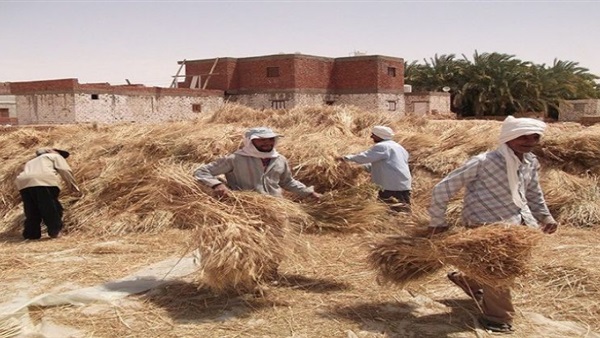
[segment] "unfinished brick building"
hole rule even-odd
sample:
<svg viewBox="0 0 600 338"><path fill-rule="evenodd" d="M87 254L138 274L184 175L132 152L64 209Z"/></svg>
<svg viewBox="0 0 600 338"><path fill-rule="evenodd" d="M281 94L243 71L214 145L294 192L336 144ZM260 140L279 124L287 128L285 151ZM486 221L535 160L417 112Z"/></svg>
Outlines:
<svg viewBox="0 0 600 338"><path fill-rule="evenodd" d="M222 58L178 61L185 69L185 80L177 83L178 87L211 89L224 91L226 101L235 102L258 109L270 108L287 109L303 105L354 105L368 110L387 111L403 114L405 109L404 96L404 61L400 58L381 56L357 56L337 58L331 58L297 54L280 54L267 56L240 58Z"/></svg>
<svg viewBox="0 0 600 338"><path fill-rule="evenodd" d="M223 92L218 90L207 90L177 89L150 87L135 85L112 86L104 83L96 84L79 84L77 79L52 80L10 83L10 93L16 97L16 108L18 116L18 124L56 124L89 123L93 122L102 123L136 122L143 123L155 123L167 121L188 120L197 117L199 113L211 113L223 104Z"/></svg>

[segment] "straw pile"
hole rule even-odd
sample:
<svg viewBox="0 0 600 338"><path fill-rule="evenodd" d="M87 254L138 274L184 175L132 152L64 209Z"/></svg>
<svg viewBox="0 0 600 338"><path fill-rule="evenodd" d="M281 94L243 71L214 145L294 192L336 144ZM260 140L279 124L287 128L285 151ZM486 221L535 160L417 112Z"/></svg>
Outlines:
<svg viewBox="0 0 600 338"><path fill-rule="evenodd" d="M543 189L545 198L552 214L556 215L557 221L564 225L565 224L581 227L588 227L600 225L600 183L597 176L577 176L555 169L551 169L544 172L541 182Z"/></svg>
<svg viewBox="0 0 600 338"><path fill-rule="evenodd" d="M414 175L413 210L427 210L432 186L471 156L495 147L500 121L435 121L415 117L399 118L349 107L301 107L288 110L254 110L244 106L226 105L207 119L156 125L84 125L43 128L10 128L0 130L0 146L3 150L0 174L0 231L19 234L23 220L20 199L13 182L25 162L31 158L36 148L50 146L71 150L69 162L85 195L82 199L63 190L61 200L65 206L65 232L95 236L111 236L132 233L160 233L171 228L207 231L205 238L233 239L232 249L249 256L248 262L237 261L236 266L246 270L243 277L232 277L236 285L246 285L259 280L271 263L285 256L281 251L280 237L269 227L286 223L290 233L299 233L308 229L331 230L342 232L387 232L392 224L406 216L390 217L386 206L376 201L373 188L368 188L369 174L358 166L334 161L334 157L365 150L373 144L368 135L374 125L390 125L396 132L395 139L411 153L410 166ZM245 129L255 126L268 126L285 135L277 147L278 152L287 157L295 177L326 196L321 204L241 195L229 200L216 200L210 191L193 180L192 173L195 168L239 149ZM598 164L597 127L549 126L538 154L546 171L542 173L543 183L553 215L562 222L578 226L595 226L600 218L597 213L600 196L595 168ZM234 267L234 261L224 259L225 254L193 235L194 249L201 246L214 257L214 272L228 264ZM448 217L451 224L458 223L461 206L458 195L449 208ZM270 252L250 252L239 240L238 234L248 234L248 242ZM562 175L560 186L552 187L556 174ZM581 175L585 166L591 169L590 175ZM426 223L426 218L421 216L420 223ZM575 170L567 168L574 162ZM253 257L265 256L264 261Z"/></svg>
<svg viewBox="0 0 600 338"><path fill-rule="evenodd" d="M370 266L377 270L382 280L404 285L422 278L438 270L443 265L452 265L480 283L495 286L509 284L517 277L527 273L532 251L542 237L542 233L538 230L520 226L508 226L501 224L492 224L457 233L437 235L430 239L419 237L393 236L372 245L368 260Z"/></svg>

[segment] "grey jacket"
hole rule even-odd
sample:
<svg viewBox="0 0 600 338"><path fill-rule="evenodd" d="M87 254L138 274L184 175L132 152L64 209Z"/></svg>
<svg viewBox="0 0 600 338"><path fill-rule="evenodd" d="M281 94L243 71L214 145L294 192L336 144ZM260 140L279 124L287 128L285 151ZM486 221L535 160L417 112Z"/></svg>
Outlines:
<svg viewBox="0 0 600 338"><path fill-rule="evenodd" d="M212 187L223 183L215 177L224 173L227 182L227 186L233 190L248 190L270 195L275 196L282 196L281 188L301 196L305 196L310 194L314 191L313 187L309 187L298 181L293 178L287 159L281 155L272 159L267 168L263 169L262 161L258 158L240 155L241 154L231 154L218 160L202 166L195 170L194 175L195 179L207 186Z"/></svg>

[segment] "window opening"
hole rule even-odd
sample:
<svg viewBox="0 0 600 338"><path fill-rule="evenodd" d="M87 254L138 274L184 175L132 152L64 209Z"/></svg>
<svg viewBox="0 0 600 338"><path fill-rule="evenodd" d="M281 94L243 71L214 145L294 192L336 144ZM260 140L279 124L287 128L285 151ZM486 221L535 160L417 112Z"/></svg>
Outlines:
<svg viewBox="0 0 600 338"><path fill-rule="evenodd" d="M279 67L267 67L267 77L279 77L280 75L279 71Z"/></svg>

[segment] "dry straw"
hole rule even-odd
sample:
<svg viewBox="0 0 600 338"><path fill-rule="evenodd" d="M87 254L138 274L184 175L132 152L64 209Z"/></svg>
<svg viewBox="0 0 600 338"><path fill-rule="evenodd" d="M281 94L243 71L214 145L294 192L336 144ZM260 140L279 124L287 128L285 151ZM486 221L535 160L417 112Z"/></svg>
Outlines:
<svg viewBox="0 0 600 338"><path fill-rule="evenodd" d="M367 184L355 187L350 187L325 194L320 202L316 203L307 203L303 205L303 209L316 220L316 225L319 230L332 230L342 232L355 232L378 231L394 225L389 220L389 207L386 205L376 200L376 189L373 185Z"/></svg>
<svg viewBox="0 0 600 338"><path fill-rule="evenodd" d="M284 209L277 213L265 212L271 204L278 204L279 199L254 193L234 193L222 202L214 204L224 216L221 222L214 222L210 225L199 227L193 236L192 247L197 248L200 258L198 281L206 285L216 292L220 293L229 292L245 292L252 291L263 282L274 276L281 261L293 253L293 249L299 241L297 237L290 226ZM225 215L235 209L235 215Z"/></svg>
<svg viewBox="0 0 600 338"><path fill-rule="evenodd" d="M430 240L425 238L401 236L390 236L370 246L370 252L367 259L370 266L378 271L378 282L382 284L392 283L397 285L404 286L410 282L415 282L431 275L443 267L443 264L437 258L439 255L436 250L435 244Z"/></svg>
<svg viewBox="0 0 600 338"><path fill-rule="evenodd" d="M581 227L586 227L597 226L600 222L600 184L597 176L578 176L554 169L551 169L544 172L541 183L543 187L545 197L548 205L551 211L562 225L566 224Z"/></svg>
<svg viewBox="0 0 600 338"><path fill-rule="evenodd" d="M521 276L527 273L532 251L542 237L542 233L538 230L522 226L509 226L501 224L493 224L450 234L437 235L430 239L417 236L392 236L372 245L368 260L371 266L379 271L381 279L403 285L427 276L436 271L443 265L452 265L480 283L494 286L511 284L516 277Z"/></svg>

